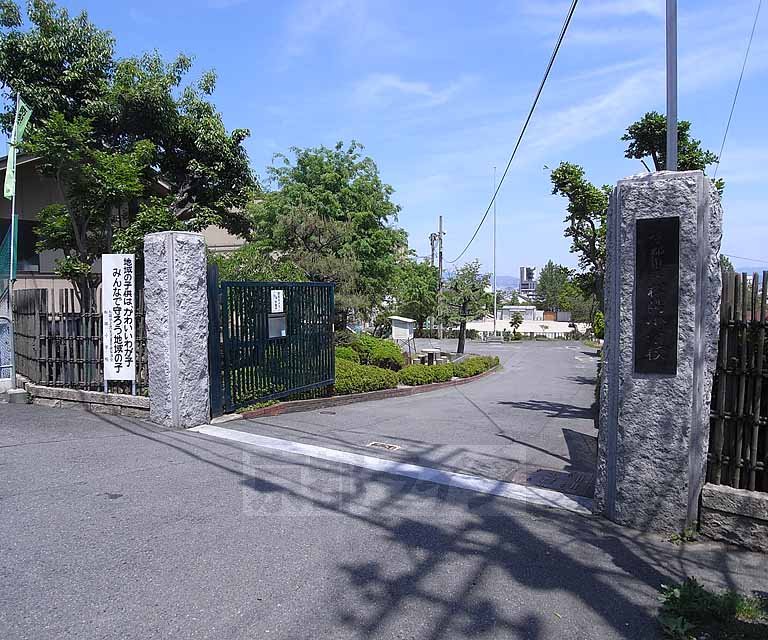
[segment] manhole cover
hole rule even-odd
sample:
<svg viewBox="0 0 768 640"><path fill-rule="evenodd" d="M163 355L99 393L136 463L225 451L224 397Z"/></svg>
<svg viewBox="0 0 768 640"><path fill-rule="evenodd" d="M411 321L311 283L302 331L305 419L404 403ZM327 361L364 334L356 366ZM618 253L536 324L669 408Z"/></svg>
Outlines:
<svg viewBox="0 0 768 640"><path fill-rule="evenodd" d="M402 447L396 445L382 442L375 441L368 444L367 447L372 447L384 449L390 451L398 450Z"/></svg>

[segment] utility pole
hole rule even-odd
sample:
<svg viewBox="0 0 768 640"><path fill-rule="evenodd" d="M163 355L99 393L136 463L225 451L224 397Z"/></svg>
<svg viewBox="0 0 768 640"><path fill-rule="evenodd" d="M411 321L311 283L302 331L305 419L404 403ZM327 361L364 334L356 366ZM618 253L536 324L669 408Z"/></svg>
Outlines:
<svg viewBox="0 0 768 640"><path fill-rule="evenodd" d="M666 170L677 171L678 165L678 148L677 131L678 127L677 106L677 0L666 0L666 77L667 83L666 90L667 128L666 151Z"/></svg>
<svg viewBox="0 0 768 640"><path fill-rule="evenodd" d="M493 172L493 279L492 286L494 302L493 307L493 327L494 337L496 334L497 310L497 296L496 273L496 200L495 196L496 192L496 168L494 165Z"/></svg>
<svg viewBox="0 0 768 640"><path fill-rule="evenodd" d="M443 316L441 304L442 302L443 275L443 218L441 214L439 217L438 240L438 314L439 318L438 333L438 339L443 340Z"/></svg>
<svg viewBox="0 0 768 640"><path fill-rule="evenodd" d="M435 265L435 255L436 251L437 233L431 233L429 237L430 241L431 249L431 258L430 263L433 268Z"/></svg>

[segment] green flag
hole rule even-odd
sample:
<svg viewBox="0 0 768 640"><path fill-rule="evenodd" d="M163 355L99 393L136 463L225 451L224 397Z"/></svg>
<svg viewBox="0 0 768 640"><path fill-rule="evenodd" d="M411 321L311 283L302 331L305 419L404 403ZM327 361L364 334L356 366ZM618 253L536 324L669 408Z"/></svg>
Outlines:
<svg viewBox="0 0 768 640"><path fill-rule="evenodd" d="M13 130L9 142L4 187L4 195L8 200L12 199L15 193L15 183L16 163L17 147L21 142L32 112L31 108L18 98Z"/></svg>

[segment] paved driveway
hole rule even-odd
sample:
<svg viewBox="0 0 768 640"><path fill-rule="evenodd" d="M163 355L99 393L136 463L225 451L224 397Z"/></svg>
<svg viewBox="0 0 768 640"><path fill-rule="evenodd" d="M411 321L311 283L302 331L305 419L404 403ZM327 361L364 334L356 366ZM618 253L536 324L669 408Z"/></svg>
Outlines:
<svg viewBox="0 0 768 640"><path fill-rule="evenodd" d="M764 556L710 543L680 546L588 517L280 452L245 446L192 433L162 431L137 421L42 407L0 404L0 637L9 640L152 640L157 639L278 640L459 640L652 639L660 636L655 617L659 585L694 575L710 586L768 590Z"/></svg>
<svg viewBox="0 0 768 640"><path fill-rule="evenodd" d="M597 434L593 420L597 352L580 343L559 341L545 342L526 341L514 344L467 343L467 352L499 355L502 371L465 385L418 395L229 423L227 427L258 434L308 443L511 482L545 487L581 496L591 496L593 492ZM368 447L374 441L401 447L397 452ZM446 342L445 347L456 347Z"/></svg>

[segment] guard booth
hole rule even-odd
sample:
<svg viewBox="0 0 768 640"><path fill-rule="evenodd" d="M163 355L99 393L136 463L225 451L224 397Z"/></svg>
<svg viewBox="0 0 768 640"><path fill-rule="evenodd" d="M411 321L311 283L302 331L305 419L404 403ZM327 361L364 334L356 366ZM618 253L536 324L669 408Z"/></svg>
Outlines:
<svg viewBox="0 0 768 640"><path fill-rule="evenodd" d="M218 269L214 265L208 270L209 328L209 358L211 413L215 417L253 404L331 387L334 383L334 329L333 325L334 285L327 283L301 282L284 282L218 281Z"/></svg>

